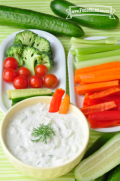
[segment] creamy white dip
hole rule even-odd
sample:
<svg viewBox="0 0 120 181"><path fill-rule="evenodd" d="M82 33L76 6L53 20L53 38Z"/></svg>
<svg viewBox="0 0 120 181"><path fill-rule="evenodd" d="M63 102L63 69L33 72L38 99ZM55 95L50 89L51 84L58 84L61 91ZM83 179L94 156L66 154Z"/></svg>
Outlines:
<svg viewBox="0 0 120 181"><path fill-rule="evenodd" d="M49 104L39 103L38 104L26 107L27 108L22 109L17 112L10 118L5 130L5 140L7 147L12 154L17 158L23 162L30 165L40 167L50 167L60 165L64 163L66 163L74 158L79 151L83 148L85 136L85 133L83 128L82 125L78 119L72 112L68 112L67 114L49 113L48 111L49 107ZM33 132L33 128L37 128L40 124L48 125L47 124L51 123L51 127L52 127L56 135L52 135L51 139L47 139L47 144L42 141L36 142L38 143L31 141L36 138L34 138L31 134Z"/></svg>

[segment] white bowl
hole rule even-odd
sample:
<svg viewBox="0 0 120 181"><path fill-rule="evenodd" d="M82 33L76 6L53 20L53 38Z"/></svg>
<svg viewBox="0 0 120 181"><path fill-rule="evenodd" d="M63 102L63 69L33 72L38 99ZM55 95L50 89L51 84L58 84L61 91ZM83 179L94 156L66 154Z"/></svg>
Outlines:
<svg viewBox="0 0 120 181"><path fill-rule="evenodd" d="M78 117L83 127L85 135L84 142L82 149L78 152L72 160L59 166L42 168L43 167L37 167L31 166L22 162L12 155L8 149L5 143L4 132L6 126L9 119L14 113L23 108L30 105L36 104L40 102L49 104L51 101L52 97L48 96L40 96L38 97L30 98L25 100L18 103L9 110L3 119L1 125L1 130L0 134L1 138L1 143L3 150L10 161L17 169L26 175L30 176L31 177L42 179L50 179L58 177L65 174L74 168L80 161L84 155L88 144L89 138L89 126L87 121L85 117L79 108L78 108L72 104L70 104L69 109L72 112Z"/></svg>

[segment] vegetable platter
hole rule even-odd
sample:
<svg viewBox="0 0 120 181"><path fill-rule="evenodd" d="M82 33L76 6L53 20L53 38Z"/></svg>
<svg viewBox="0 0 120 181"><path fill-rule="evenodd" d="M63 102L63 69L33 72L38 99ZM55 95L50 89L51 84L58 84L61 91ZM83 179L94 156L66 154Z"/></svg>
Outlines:
<svg viewBox="0 0 120 181"><path fill-rule="evenodd" d="M69 82L70 98L71 103L72 103L79 107L80 108L84 107L83 106L83 101L85 97L84 95L78 95L75 89L75 86L80 85L77 83L75 83L75 68L74 64L75 60L75 56L73 56L70 52L72 48L72 46L69 52L68 51L68 56L67 60L68 64ZM96 129L90 128L96 131L103 132L111 132L120 131L120 126L115 126L113 127L99 128ZM98 36L94 36L96 37L91 37L85 38L88 40L95 40L104 39L107 37ZM118 43L119 45L119 42Z"/></svg>
<svg viewBox="0 0 120 181"><path fill-rule="evenodd" d="M47 32L39 30L31 30L33 29L29 30L35 33L39 35L38 36L46 38L50 43L50 44L52 51L54 63L54 67L50 70L49 69L49 74L54 74L58 79L58 83L57 87L53 88L52 90L54 93L55 88L59 88L59 87L64 89L65 91L66 89L66 69L65 54L64 49L60 41L53 35ZM19 33L20 32L15 32L7 37L2 43L0 49L0 55L1 53L0 60L0 93L1 97L0 102L0 106L1 110L5 113L8 111L11 106L11 100L8 99L7 90L15 89L14 88L12 84L13 83L9 83L9 84L3 80L3 62L5 59L6 58L5 55L6 50L12 45L15 37L17 33ZM22 31L24 31L23 29ZM61 73L62 71L62 75Z"/></svg>

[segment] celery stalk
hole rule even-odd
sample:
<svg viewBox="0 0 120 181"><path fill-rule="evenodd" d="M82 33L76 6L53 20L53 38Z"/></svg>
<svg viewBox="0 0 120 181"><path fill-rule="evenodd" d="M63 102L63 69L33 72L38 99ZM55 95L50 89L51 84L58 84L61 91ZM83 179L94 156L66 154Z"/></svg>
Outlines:
<svg viewBox="0 0 120 181"><path fill-rule="evenodd" d="M76 49L71 49L70 51L71 55L76 55Z"/></svg>
<svg viewBox="0 0 120 181"><path fill-rule="evenodd" d="M103 58L115 56L120 55L120 50L118 49L119 50L114 50L110 51L97 53L93 54L83 55L78 55L76 56L76 60L77 62L82 61L93 60L94 59Z"/></svg>
<svg viewBox="0 0 120 181"><path fill-rule="evenodd" d="M90 47L78 48L70 50L70 52L73 56L74 55L89 54L103 52L113 50L120 49L120 44L116 44L118 45L102 45Z"/></svg>
<svg viewBox="0 0 120 181"><path fill-rule="evenodd" d="M107 57L108 58L104 57L106 58L101 58L90 60L79 62L74 62L75 67L76 69L83 68L91 66L93 66L105 63L111 62L120 61L120 55L117 56Z"/></svg>
<svg viewBox="0 0 120 181"><path fill-rule="evenodd" d="M78 43L74 42L76 43L72 43L72 48L71 46L72 49L81 48L85 48L92 47L96 46L96 47L101 45L93 44L84 44ZM104 44L104 46L107 46L107 44Z"/></svg>
<svg viewBox="0 0 120 181"><path fill-rule="evenodd" d="M89 40L78 38L72 37L71 40L71 44L76 42L77 43L91 44L117 44L118 42L115 37L111 37L103 39L97 40Z"/></svg>

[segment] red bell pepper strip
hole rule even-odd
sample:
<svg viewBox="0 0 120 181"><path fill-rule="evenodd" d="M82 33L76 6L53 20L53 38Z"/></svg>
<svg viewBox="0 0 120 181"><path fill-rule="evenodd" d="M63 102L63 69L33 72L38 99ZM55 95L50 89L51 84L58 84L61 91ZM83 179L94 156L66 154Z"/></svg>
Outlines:
<svg viewBox="0 0 120 181"><path fill-rule="evenodd" d="M56 89L52 98L49 109L49 112L58 112L59 110L62 98L63 94L64 96L65 90L61 89Z"/></svg>
<svg viewBox="0 0 120 181"><path fill-rule="evenodd" d="M94 93L92 92L88 92L87 95L88 93L88 97Z"/></svg>
<svg viewBox="0 0 120 181"><path fill-rule="evenodd" d="M119 105L120 103L120 95L110 95L112 96L108 96L103 98L96 99L92 99L89 97L84 99L86 100L83 101L83 105L85 105L82 107L86 106L90 106L102 103L114 101L116 105ZM117 108L116 109L117 111Z"/></svg>
<svg viewBox="0 0 120 181"><path fill-rule="evenodd" d="M100 100L93 100L89 98L88 98L87 102L88 100L88 106L91 106L103 103L107 102L108 101Z"/></svg>
<svg viewBox="0 0 120 181"><path fill-rule="evenodd" d="M102 103L114 101L116 105L117 106L117 104L119 108L120 103L120 99L116 100L107 100L109 101L105 100L102 100L102 98L100 99L95 99L93 100L89 98L87 98L85 103L87 107L88 106L96 105ZM117 107L116 108L113 109L119 110L117 108Z"/></svg>
<svg viewBox="0 0 120 181"><path fill-rule="evenodd" d="M91 121L102 121L106 120L104 121L113 120L120 120L120 111L101 111L103 112L98 112L92 113L88 115L88 120Z"/></svg>
<svg viewBox="0 0 120 181"><path fill-rule="evenodd" d="M107 102L95 105L86 107L79 109L84 113L82 114L87 115L91 113L96 112L108 110L113 108L116 107L116 103L115 105L114 101L110 101L112 102Z"/></svg>
<svg viewBox="0 0 120 181"><path fill-rule="evenodd" d="M100 100L93 100L88 97L89 98L85 98L83 101L83 107L91 106L99 104L100 104L108 101ZM110 101L109 100L109 102L110 102Z"/></svg>
<svg viewBox="0 0 120 181"><path fill-rule="evenodd" d="M110 110L112 111L116 110L120 110L120 101L119 103L116 101L114 101L117 107L116 107Z"/></svg>
<svg viewBox="0 0 120 181"><path fill-rule="evenodd" d="M113 87L108 89L107 89L103 91L97 92L89 96L90 99L96 99L105 97L113 94L120 93L120 87Z"/></svg>
<svg viewBox="0 0 120 181"><path fill-rule="evenodd" d="M99 99L92 99L89 97L95 93L92 92L87 92L89 93L85 93L85 97L83 101L83 107L91 106L94 105L106 102L106 101Z"/></svg>
<svg viewBox="0 0 120 181"><path fill-rule="evenodd" d="M112 95L108 96L105 97L99 99L101 100L108 101L114 101L119 100L120 102L120 95Z"/></svg>
<svg viewBox="0 0 120 181"><path fill-rule="evenodd" d="M89 106L89 101L92 100L88 97L94 93L92 92L87 92L89 93L85 93L85 96L83 102L83 107Z"/></svg>
<svg viewBox="0 0 120 181"><path fill-rule="evenodd" d="M120 120L112 120L108 121L89 121L90 127L94 129L103 128L107 127L114 126L119 123L120 123Z"/></svg>
<svg viewBox="0 0 120 181"><path fill-rule="evenodd" d="M87 100L89 96L88 97L88 93L85 93L85 96L83 102L83 107L89 106L88 105Z"/></svg>

